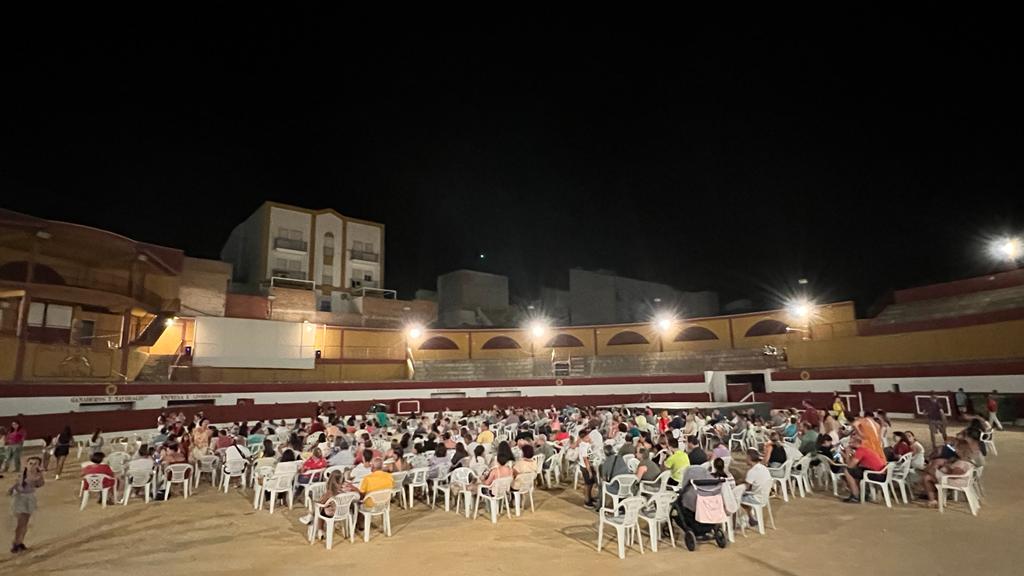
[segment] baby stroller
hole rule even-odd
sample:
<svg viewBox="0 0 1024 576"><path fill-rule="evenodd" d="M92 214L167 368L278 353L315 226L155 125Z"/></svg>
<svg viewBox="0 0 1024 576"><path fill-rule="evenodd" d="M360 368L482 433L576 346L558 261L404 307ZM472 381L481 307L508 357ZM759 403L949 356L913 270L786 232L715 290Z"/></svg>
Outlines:
<svg viewBox="0 0 1024 576"><path fill-rule="evenodd" d="M683 498L677 499L674 505L676 509L675 521L684 531L684 544L689 551L695 551L698 541L709 541L713 539L720 548L726 548L728 540L721 526L728 520L722 493L723 485L727 480L718 478L705 479L691 480L690 484L697 494L695 509L690 509L683 504Z"/></svg>

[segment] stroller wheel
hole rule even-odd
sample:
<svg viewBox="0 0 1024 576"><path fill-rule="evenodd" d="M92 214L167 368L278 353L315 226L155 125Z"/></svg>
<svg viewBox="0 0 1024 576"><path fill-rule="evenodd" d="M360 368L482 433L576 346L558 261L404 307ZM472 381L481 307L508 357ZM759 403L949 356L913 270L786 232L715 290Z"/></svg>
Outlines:
<svg viewBox="0 0 1024 576"><path fill-rule="evenodd" d="M684 543L686 547L690 552L695 551L697 545L697 541L695 533L691 531L686 531L684 534Z"/></svg>
<svg viewBox="0 0 1024 576"><path fill-rule="evenodd" d="M726 548L728 543L727 539L725 534L721 528L715 528L714 535L715 541L720 548Z"/></svg>

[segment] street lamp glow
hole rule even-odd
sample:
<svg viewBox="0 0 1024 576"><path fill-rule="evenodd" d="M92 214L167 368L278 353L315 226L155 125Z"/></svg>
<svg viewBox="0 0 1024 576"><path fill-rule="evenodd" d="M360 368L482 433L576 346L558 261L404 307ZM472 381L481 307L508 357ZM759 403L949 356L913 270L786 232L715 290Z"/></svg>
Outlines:
<svg viewBox="0 0 1024 576"><path fill-rule="evenodd" d="M675 318L670 315L666 314L662 314L657 316L655 320L655 325L660 332L665 333L671 330L674 325L676 321Z"/></svg>
<svg viewBox="0 0 1024 576"><path fill-rule="evenodd" d="M993 242L990 249L993 255L996 259L1014 262L1024 257L1024 241L1019 237L1008 237L997 240Z"/></svg>
<svg viewBox="0 0 1024 576"><path fill-rule="evenodd" d="M800 320L808 320L813 312L814 307L812 303L805 299L799 299L801 300L796 300L787 305L787 310L790 315Z"/></svg>
<svg viewBox="0 0 1024 576"><path fill-rule="evenodd" d="M546 324L540 321L532 321L529 327L531 335L535 338L540 338L544 336L547 332L547 328Z"/></svg>
<svg viewBox="0 0 1024 576"><path fill-rule="evenodd" d="M419 326L414 325L407 328L407 336L411 339L417 339L421 337L423 333L423 329Z"/></svg>

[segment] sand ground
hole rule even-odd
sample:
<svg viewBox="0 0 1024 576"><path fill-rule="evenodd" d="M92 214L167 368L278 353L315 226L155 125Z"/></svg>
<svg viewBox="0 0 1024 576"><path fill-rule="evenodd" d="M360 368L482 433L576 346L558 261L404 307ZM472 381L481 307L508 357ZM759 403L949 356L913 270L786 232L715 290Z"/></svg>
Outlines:
<svg viewBox="0 0 1024 576"><path fill-rule="evenodd" d="M773 500L777 528L762 536L750 531L724 550L707 543L693 552L664 543L657 553L630 548L624 561L617 558L613 540L599 554L596 550L596 515L581 507L582 495L568 488L536 491L537 511L493 525L482 516L474 521L440 508L432 511L420 501L411 511L393 507L393 536L387 539L375 530L369 543L336 539L334 550L306 542L306 528L298 520L305 510L253 511L251 492L232 488L227 495L205 483L186 501L179 497L147 505L134 498L127 507L90 504L80 513L74 478L49 481L39 494L40 508L32 520L27 542L32 550L16 557L2 551L0 575L175 574L310 574L394 571L454 574L628 574L640 571L646 576L689 573L808 575L862 573L878 576L890 574L1019 574L1024 558L1022 546L1024 502L1012 487L1024 471L1024 432L1005 432L996 436L999 456L990 456L985 473L985 492L979 517L972 517L962 501L943 514L915 503L888 509L882 504L850 505L820 491L803 499ZM0 520L0 542L9 543L14 525L12 516ZM12 477L0 481L6 489ZM920 425L905 426L920 431Z"/></svg>

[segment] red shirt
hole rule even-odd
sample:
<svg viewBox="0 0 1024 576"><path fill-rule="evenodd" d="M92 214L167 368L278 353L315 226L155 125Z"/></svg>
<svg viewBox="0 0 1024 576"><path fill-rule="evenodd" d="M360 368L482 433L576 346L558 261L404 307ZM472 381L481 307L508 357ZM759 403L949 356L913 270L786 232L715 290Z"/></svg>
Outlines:
<svg viewBox="0 0 1024 576"><path fill-rule="evenodd" d="M987 410L990 412L995 412L997 409L997 403L995 399L993 398L989 398L987 402Z"/></svg>
<svg viewBox="0 0 1024 576"><path fill-rule="evenodd" d="M88 484L84 479L85 476L93 474L103 474L111 477L111 478L103 480L103 487L111 488L115 486L114 471L106 464L91 464L82 468L81 473L83 480L83 488L88 490Z"/></svg>
<svg viewBox="0 0 1024 576"><path fill-rule="evenodd" d="M319 458L311 457L304 462L302 467L300 471L302 473L312 470L322 469L327 467L327 461L323 458Z"/></svg>
<svg viewBox="0 0 1024 576"><path fill-rule="evenodd" d="M881 471L885 469L886 465L886 461L876 453L865 446L861 446L856 449L854 453L854 458L858 460L860 467L872 471Z"/></svg>
<svg viewBox="0 0 1024 576"><path fill-rule="evenodd" d="M561 441L569 438L569 433L565 431L559 431L558 433L554 435L554 439L557 443L557 441Z"/></svg>
<svg viewBox="0 0 1024 576"><path fill-rule="evenodd" d="M7 434L6 439L6 443L9 445L15 445L23 443L26 435L23 427L16 430L12 430Z"/></svg>
<svg viewBox="0 0 1024 576"><path fill-rule="evenodd" d="M904 442L898 442L893 446L893 450L896 455L902 456L913 451L912 446Z"/></svg>
<svg viewBox="0 0 1024 576"><path fill-rule="evenodd" d="M320 432L324 432L325 430L323 423L318 420L313 422L310 428L310 434L318 433Z"/></svg>

